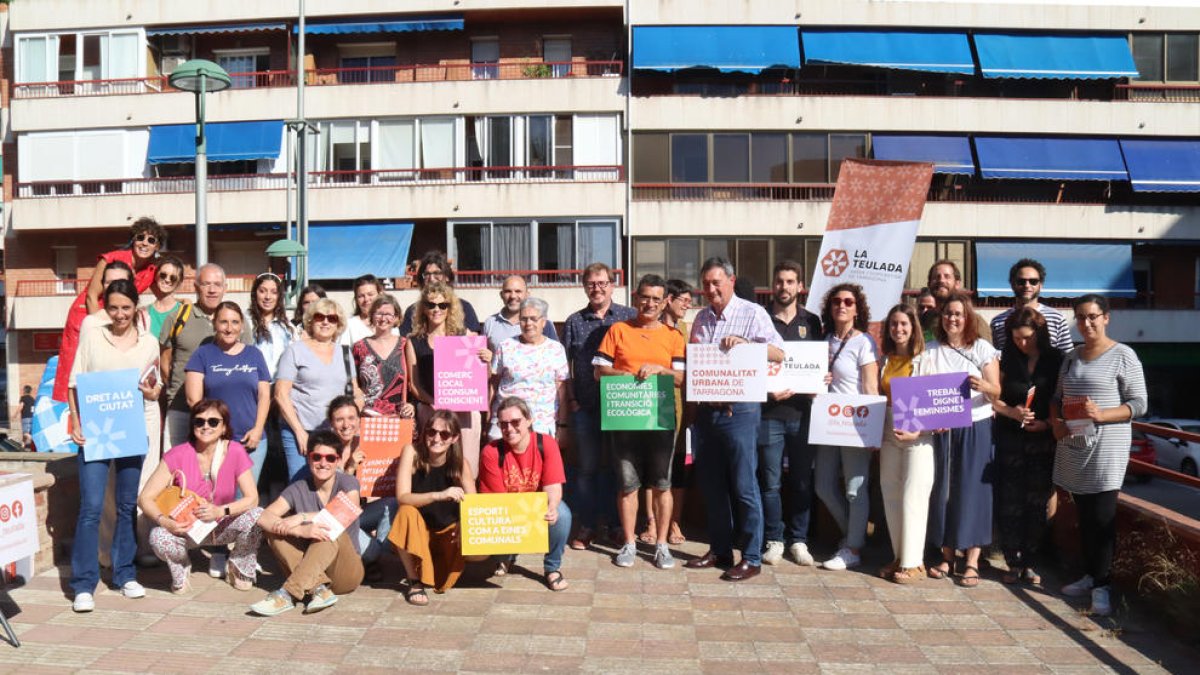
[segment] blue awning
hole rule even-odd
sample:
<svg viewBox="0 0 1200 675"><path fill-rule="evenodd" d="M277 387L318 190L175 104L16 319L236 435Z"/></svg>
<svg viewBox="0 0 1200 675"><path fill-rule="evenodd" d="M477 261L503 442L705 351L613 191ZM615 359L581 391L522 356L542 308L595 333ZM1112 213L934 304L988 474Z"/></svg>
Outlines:
<svg viewBox="0 0 1200 675"><path fill-rule="evenodd" d="M358 21L322 21L306 23L305 30L306 34L315 35L327 34L331 35L344 34L396 33L464 30L464 21L462 15L442 15L427 17L417 17L401 21L372 20ZM293 33L300 33L298 24L293 26Z"/></svg>
<svg viewBox="0 0 1200 675"><path fill-rule="evenodd" d="M691 68L712 68L724 72L739 72L758 73L773 67L800 68L799 39L795 26L635 26L633 30L633 68L669 72Z"/></svg>
<svg viewBox="0 0 1200 675"><path fill-rule="evenodd" d="M406 273L407 259L414 227L412 223L367 223L330 222L310 225L308 243L308 276L313 279L352 279L369 272L381 278L390 277L403 277Z"/></svg>
<svg viewBox="0 0 1200 675"><path fill-rule="evenodd" d="M973 175L975 171L975 166L968 137L964 136L943 136L879 135L872 135L872 144L875 159L907 161L933 162L935 173Z"/></svg>
<svg viewBox="0 0 1200 675"><path fill-rule="evenodd" d="M1128 41L1124 35L1056 35L976 33L974 39L983 78L1083 79L1115 79L1138 76Z"/></svg>
<svg viewBox="0 0 1200 675"><path fill-rule="evenodd" d="M1135 297L1136 291L1133 278L1132 249L1130 244L1050 243L1038 241L1019 242L976 242L977 294L982 297L1005 297L1013 295L1007 277L1012 264L1023 258L1033 257L1046 268L1046 277L1041 293L1043 297L1075 297L1088 293L1095 293L1110 297Z"/></svg>
<svg viewBox="0 0 1200 675"><path fill-rule="evenodd" d="M209 123L205 127L207 139L207 157L210 162L275 159L280 156L283 120ZM180 124L151 126L147 161L151 164L195 162L195 124Z"/></svg>
<svg viewBox="0 0 1200 675"><path fill-rule="evenodd" d="M267 23L253 23L170 27L147 29L145 34L149 37L169 35L192 35L238 33L278 31L283 31L287 29L287 24L282 22L271 22Z"/></svg>
<svg viewBox="0 0 1200 675"><path fill-rule="evenodd" d="M975 65L966 33L805 30L800 34L804 63L817 65L838 64L946 73L974 74Z"/></svg>
<svg viewBox="0 0 1200 675"><path fill-rule="evenodd" d="M1128 176L1117 139L1000 137L984 137L976 136L974 140L982 178L1013 179L1089 180L1099 181L1128 180Z"/></svg>
<svg viewBox="0 0 1200 675"><path fill-rule="evenodd" d="M1120 143L1134 192L1200 192L1200 140L1134 140L1122 139Z"/></svg>

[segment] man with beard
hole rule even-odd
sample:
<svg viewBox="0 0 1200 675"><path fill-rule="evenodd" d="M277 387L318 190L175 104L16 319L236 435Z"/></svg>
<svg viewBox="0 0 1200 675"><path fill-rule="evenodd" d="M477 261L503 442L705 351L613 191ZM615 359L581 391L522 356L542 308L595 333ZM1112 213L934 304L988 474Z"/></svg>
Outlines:
<svg viewBox="0 0 1200 675"><path fill-rule="evenodd" d="M1018 261L1010 268L1009 283L1014 293L1015 303L1013 307L1002 312L992 319L991 328L995 347L999 350L1003 350L1007 340L1006 322L1013 313L1025 306L1029 306L1041 313L1045 319L1049 330L1052 346L1064 352L1070 352L1073 348L1070 332L1065 318L1060 312L1039 302L1040 293L1046 278L1046 272L1044 266L1036 260L1026 258Z"/></svg>
<svg viewBox="0 0 1200 675"><path fill-rule="evenodd" d="M521 331L518 319L521 305L528 296L527 283L521 275L512 275L504 280L500 293L503 305L500 311L487 318L483 323L482 332L488 339L488 347L494 354L498 352L500 343L508 339L518 337ZM552 321L546 321L542 333L548 338L557 341L558 337Z"/></svg>
<svg viewBox="0 0 1200 675"><path fill-rule="evenodd" d="M934 263L931 267L928 274L928 287L936 301L939 310L951 294L957 291L963 291L962 274L956 263L948 259L943 259ZM992 342L992 333L987 321L980 313L975 312L977 334L988 342ZM922 315L925 322L922 328L930 335L941 313L932 313L928 315Z"/></svg>

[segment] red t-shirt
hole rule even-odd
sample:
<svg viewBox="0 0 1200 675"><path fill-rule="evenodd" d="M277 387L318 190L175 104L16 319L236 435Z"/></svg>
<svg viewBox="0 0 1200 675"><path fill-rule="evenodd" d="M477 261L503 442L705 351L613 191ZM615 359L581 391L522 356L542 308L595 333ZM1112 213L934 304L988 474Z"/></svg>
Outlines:
<svg viewBox="0 0 1200 675"><path fill-rule="evenodd" d="M154 280L157 270L157 264L153 262L140 270L135 268L132 250L115 250L98 256L98 260L102 259L108 264L118 260L135 269L133 281L138 292L143 293L150 287ZM80 314L79 321L87 314L86 305L86 297L87 293L86 288L77 296L76 301L72 307L72 312ZM100 299L100 306L104 307L103 293Z"/></svg>
<svg viewBox="0 0 1200 675"><path fill-rule="evenodd" d="M517 453L510 450L506 453L503 470L498 465L500 440L491 442L481 450L479 465L479 488L481 493L512 493L541 491L544 486L565 483L565 475L560 449L554 438L531 431L530 446L524 453ZM536 450L537 436L541 436L544 459Z"/></svg>

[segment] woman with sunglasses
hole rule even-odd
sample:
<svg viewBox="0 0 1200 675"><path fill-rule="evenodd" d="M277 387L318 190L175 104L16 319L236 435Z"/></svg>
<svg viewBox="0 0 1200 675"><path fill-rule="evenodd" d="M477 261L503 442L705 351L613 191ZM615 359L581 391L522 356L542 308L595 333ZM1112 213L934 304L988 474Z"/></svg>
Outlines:
<svg viewBox="0 0 1200 675"><path fill-rule="evenodd" d="M869 502L870 448L819 446L816 454L814 484L815 491L841 529L843 538L838 551L821 565L826 570L844 570L861 564L860 552L865 542L870 507ZM879 353L873 338L866 332L870 313L862 288L856 284L840 284L829 290L824 299L821 319L828 332L829 353L830 393L877 395L879 390Z"/></svg>
<svg viewBox="0 0 1200 675"><path fill-rule="evenodd" d="M362 583L363 565L355 546L358 539L359 519L352 520L340 535L331 539L329 530L315 517L338 495L342 494L354 503L358 503L360 485L354 477L339 470L341 441L335 432L320 429L307 437L306 453L307 474L287 487L276 500L263 511L258 523L286 578L281 587L250 607L253 613L263 616L273 616L294 609L296 602L305 602L305 614L320 611L336 603L339 595L350 593Z"/></svg>
<svg viewBox="0 0 1200 675"><path fill-rule="evenodd" d="M439 280L425 284L413 315L413 331L408 337L406 349L410 394L419 404L417 411L417 426L424 427L434 409L434 359L433 348L436 337L476 335L465 327L463 309L451 286ZM473 474L477 471L480 450L481 418L479 412L458 412L464 457ZM491 364L493 353L485 347L476 352L478 357L485 364Z"/></svg>
<svg viewBox="0 0 1200 675"><path fill-rule="evenodd" d="M293 326L298 330L302 330L303 326L303 318L309 307L318 300L328 297L323 287L315 283L311 283L302 288L298 296L299 299L291 321Z"/></svg>
<svg viewBox="0 0 1200 675"><path fill-rule="evenodd" d="M176 256L166 256L159 261L155 278L150 288L156 300L139 308L139 328L153 336L158 336L166 317L177 309L180 303L176 295L184 274L184 264Z"/></svg>
<svg viewBox="0 0 1200 675"><path fill-rule="evenodd" d="M276 373L275 398L282 419L281 436L289 480L296 480L306 463L300 449L307 447L308 432L320 426L325 419L329 401L342 394L354 394L353 365L349 349L337 344L338 335L344 330L346 321L340 306L330 298L322 298L311 305L305 315L303 335L283 352Z"/></svg>
<svg viewBox="0 0 1200 675"><path fill-rule="evenodd" d="M88 461L83 450L77 453L80 505L72 553L72 574L70 584L75 594L73 609L77 612L88 612L94 609L94 592L100 576L98 558L100 519L108 483L110 465L115 466L115 490L116 518L111 547L111 560L114 583L127 598L144 598L145 590L136 580L134 561L137 546L135 527L137 492L144 464L158 459L144 455ZM104 293L104 309L111 323L84 332L69 378L70 390L69 402L72 440L82 447L86 440L80 418L76 389L78 374L129 369L142 372L159 357L157 340L145 333L139 333L134 324L138 292L132 281L121 279L111 283ZM139 387L142 398L149 441L158 431L158 407L156 401L163 389L160 381L153 384L142 382Z"/></svg>
<svg viewBox="0 0 1200 675"><path fill-rule="evenodd" d="M981 322L974 310L970 297L960 292L953 292L942 305L940 319L934 328L935 340L925 353L930 373L968 373L971 391L971 426L934 434L935 479L933 484L927 533L928 544L941 548L942 561L926 571L932 579L947 579L953 574L957 551L964 551L964 568L957 581L960 586L970 588L978 586L980 579L978 563L982 547L991 543L993 524L992 466L994 454L992 434L993 400L1000 394L998 352L978 331Z"/></svg>
<svg viewBox="0 0 1200 675"><path fill-rule="evenodd" d="M374 329L373 334L355 342L351 348L357 372L358 384L363 393L364 410L372 414L410 418L414 416L415 409L407 400L407 381L405 363L405 338L399 336L395 326L402 315L399 304L390 294L382 294L373 301L368 311L370 321Z"/></svg>
<svg viewBox="0 0 1200 675"><path fill-rule="evenodd" d="M166 230L152 218L143 216L132 225L130 248L100 254L88 285L76 298L69 311L63 333L52 399L63 402L68 402L69 378L80 341L80 328L85 317L101 309L106 288L103 282L105 270L109 264L120 261L134 271L133 282L139 294L149 288L155 279L157 271L155 260L160 249L165 246Z"/></svg>
<svg viewBox="0 0 1200 675"><path fill-rule="evenodd" d="M464 568L459 532L460 504L466 494L475 494L475 480L463 458L459 425L455 413L438 410L431 415L417 440L403 449L397 473L396 488L399 509L389 537L399 553L406 572L406 580L402 587L405 599L410 604L423 606L429 603L425 590L428 586L440 594L454 586Z"/></svg>
<svg viewBox="0 0 1200 675"><path fill-rule="evenodd" d="M1065 357L1049 412L1054 436L1057 440L1053 477L1055 484L1070 493L1077 509L1085 576L1061 588L1065 596L1091 597L1091 612L1104 617L1111 614L1110 573L1116 545L1116 505L1128 463L1131 440L1131 420L1147 413L1147 392L1142 365L1135 352L1107 335L1110 313L1109 301L1100 295L1088 294L1075 300L1073 307L1076 324L1084 343Z"/></svg>
<svg viewBox="0 0 1200 675"><path fill-rule="evenodd" d="M256 577L257 553L262 534L256 523L263 510L258 507L258 493L252 470L252 463L242 445L233 438L230 410L222 400L206 398L192 405L189 441L168 451L143 490L138 501L145 514L157 523L150 535L150 544L156 556L167 563L171 576L171 592L181 594L190 591L189 577L191 570L189 549L199 546L215 546L224 551L229 544L233 545L223 574L234 588L241 591L251 590ZM199 508L189 517L178 521L158 508L156 501L169 486L178 486L196 493L201 500ZM187 533L196 523L216 523L215 527L198 545Z"/></svg>
<svg viewBox="0 0 1200 675"><path fill-rule="evenodd" d="M271 374L267 362L257 347L241 342L243 313L236 302L224 301L217 305L213 318L214 340L198 347L192 354L185 366L185 394L191 406L203 399L222 400L229 408L232 437L240 443L253 460L253 478L256 484L261 473L266 453L265 444L260 448L270 407Z"/></svg>

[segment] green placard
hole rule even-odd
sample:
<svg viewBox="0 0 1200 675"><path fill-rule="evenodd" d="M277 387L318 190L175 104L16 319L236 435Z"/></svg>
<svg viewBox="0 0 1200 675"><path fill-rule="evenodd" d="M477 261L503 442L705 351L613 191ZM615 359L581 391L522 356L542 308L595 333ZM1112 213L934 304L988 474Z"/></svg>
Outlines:
<svg viewBox="0 0 1200 675"><path fill-rule="evenodd" d="M674 378L669 375L657 375L640 382L634 376L604 376L600 380L601 400L601 429L605 431L636 431L673 430L675 426L675 393Z"/></svg>

